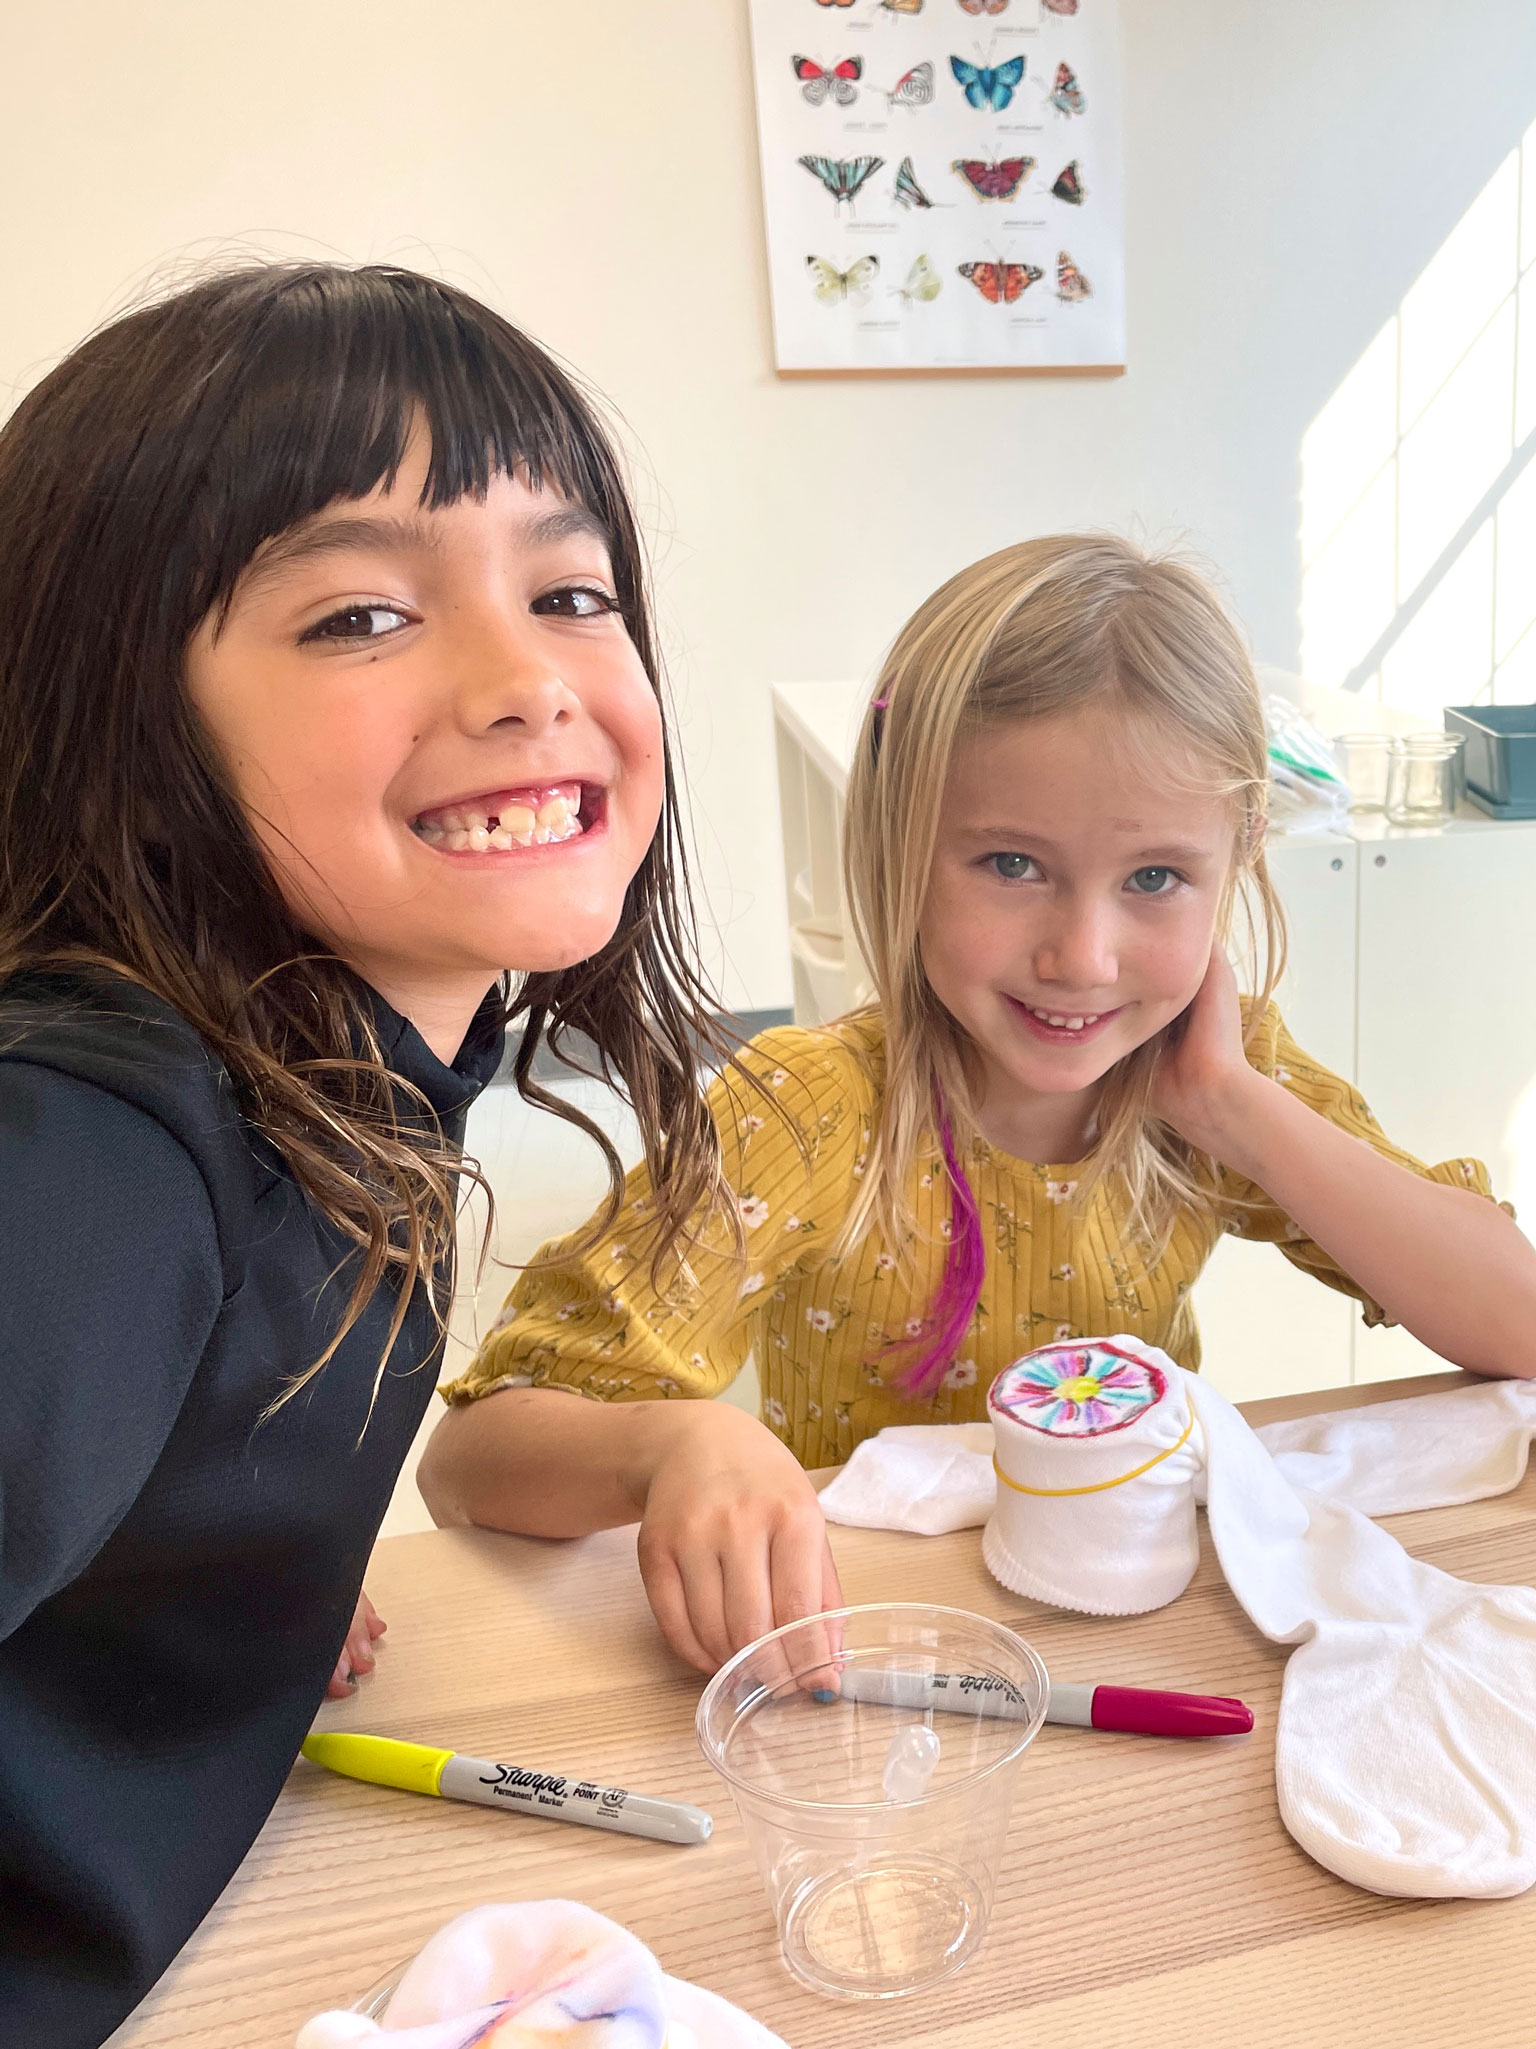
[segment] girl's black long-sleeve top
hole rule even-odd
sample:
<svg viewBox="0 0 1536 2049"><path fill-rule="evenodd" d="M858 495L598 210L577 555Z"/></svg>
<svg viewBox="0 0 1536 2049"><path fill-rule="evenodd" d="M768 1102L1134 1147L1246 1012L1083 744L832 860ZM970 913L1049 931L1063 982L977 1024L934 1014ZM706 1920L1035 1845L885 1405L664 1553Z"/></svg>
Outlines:
<svg viewBox="0 0 1536 2049"><path fill-rule="evenodd" d="M179 1014L125 979L102 977L69 986L14 981L0 992L0 2045L95 2049L153 1984L206 1913L260 1830L308 1729L346 1636L375 1534L434 1385L442 1337L424 1286L417 1289L377 1393L373 1387L396 1297L386 1283L319 1374L272 1416L268 1407L324 1348L350 1290L348 1242L308 1203L276 1149L241 1115L227 1074ZM422 1090L455 1145L470 1102L494 1073L501 1051L500 1008L489 998L453 1068L438 1062L412 1027L379 1002L374 1012L391 1070Z"/></svg>

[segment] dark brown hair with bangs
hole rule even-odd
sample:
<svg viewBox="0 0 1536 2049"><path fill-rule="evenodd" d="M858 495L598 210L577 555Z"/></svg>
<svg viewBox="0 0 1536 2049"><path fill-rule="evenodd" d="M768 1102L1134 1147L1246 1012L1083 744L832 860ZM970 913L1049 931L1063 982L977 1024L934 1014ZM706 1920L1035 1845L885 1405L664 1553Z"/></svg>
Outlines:
<svg viewBox="0 0 1536 2049"><path fill-rule="evenodd" d="M454 1177L461 1169L424 1100L401 1117L400 1083L385 1070L367 989L339 959L320 954L286 909L183 683L184 649L201 621L225 607L263 545L320 511L393 481L415 422L425 421L432 454L422 502L435 507L483 492L498 472L552 484L602 525L625 623L659 698L663 697L640 540L615 452L587 399L546 353L498 315L451 286L399 268L267 265L216 276L117 320L84 342L28 395L0 434L0 995L23 971L111 969L154 991L191 1023L229 1071L244 1111L279 1149L305 1193L357 1249L351 1298L326 1350L292 1386L321 1367L389 1272L400 1278L392 1343L417 1280L437 1299L454 1238ZM723 1051L698 957L671 759L662 822L628 891L615 937L589 962L502 985L506 1023L523 1026L513 1072L523 1097L580 1126L604 1151L612 1184L602 1230L620 1201L622 1165L603 1131L533 1078L541 1041L574 1066L583 1038L636 1111L652 1178L656 1259L718 1202L719 1145L694 1077L700 1046Z"/></svg>

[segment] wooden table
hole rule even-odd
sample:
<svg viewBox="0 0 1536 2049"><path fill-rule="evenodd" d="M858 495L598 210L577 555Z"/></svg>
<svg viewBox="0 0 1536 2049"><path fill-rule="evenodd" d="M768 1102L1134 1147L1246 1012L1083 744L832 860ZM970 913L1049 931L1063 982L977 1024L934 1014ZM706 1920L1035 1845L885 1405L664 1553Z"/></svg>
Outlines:
<svg viewBox="0 0 1536 2049"><path fill-rule="evenodd" d="M568 1769L708 1806L718 1825L709 1844L685 1850L400 1795L299 1764L259 1840L181 1959L113 2040L113 2049L287 2049L311 2012L351 2001L458 1911L489 1901L556 1896L580 1899L631 1927L675 1974L696 1979L749 2008L797 2049L880 2043L883 2049L1169 2049L1368 2044L1371 2049L1529 2049L1536 2037L1536 1894L1495 1903L1394 1901L1354 1889L1313 1864L1284 1833L1275 1808L1271 1738L1285 1654L1259 1637L1229 1593L1207 1548L1194 1584L1171 1608L1127 1621L1077 1618L1006 1593L984 1570L976 1531L938 1539L839 1529L832 1536L849 1601L896 1597L949 1603L1018 1624L1060 1676L1240 1694L1258 1718L1251 1739L1202 1746L1046 1727L1023 1761L991 1932L977 1960L933 1992L885 2005L826 2001L803 1991L779 1963L773 1921L727 1794L699 1756L692 1726L701 1681L663 1649L641 1594L631 1528L564 1545L460 1530L399 1537L378 1545L368 1585L391 1627L378 1672L354 1700L325 1709L322 1724L422 1740L512 1761ZM1471 1581L1528 1582L1536 1561L1536 1473L1509 1496L1390 1521L1411 1551ZM1453 1375L1248 1405L1254 1422L1459 1384Z"/></svg>

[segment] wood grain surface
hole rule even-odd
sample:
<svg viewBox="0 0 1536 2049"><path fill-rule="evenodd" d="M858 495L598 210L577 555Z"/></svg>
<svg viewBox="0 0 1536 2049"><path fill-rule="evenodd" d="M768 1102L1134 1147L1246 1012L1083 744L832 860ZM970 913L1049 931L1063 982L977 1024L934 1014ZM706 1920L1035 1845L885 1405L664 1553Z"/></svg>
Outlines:
<svg viewBox="0 0 1536 2049"><path fill-rule="evenodd" d="M717 1823L710 1843L685 1850L375 1789L300 1763L254 1848L184 1954L113 2040L113 2049L287 2049L310 2013L351 2002L460 1910L485 1902L559 1896L581 1900L629 1926L675 1975L696 1979L749 2009L797 2049L880 2043L883 2049L1090 2049L1369 2044L1371 2049L1528 2048L1536 2041L1536 1894L1497 1903L1395 1901L1354 1889L1310 1862L1280 1826L1273 1787L1273 1726L1285 1654L1261 1639L1225 1587L1202 1528L1203 1561L1192 1587L1169 1608L1132 1620L1079 1618L1008 1595L984 1570L977 1531L935 1539L842 1529L832 1532L847 1599L938 1600L1018 1625L1058 1677L1241 1695L1256 1712L1252 1737L1200 1744L1045 1727L1023 1761L990 1935L976 1960L933 1992L893 2002L840 2002L809 1995L782 1968L772 1918L727 1793L699 1756L692 1724L701 1681L663 1649L642 1596L631 1529L564 1545L457 1530L398 1537L378 1545L367 1584L390 1626L377 1675L320 1721L591 1777L707 1806ZM1389 1521L1413 1553L1473 1581L1530 1582L1536 1564L1536 1474L1508 1496ZM1451 1375L1249 1404L1254 1423L1459 1384Z"/></svg>

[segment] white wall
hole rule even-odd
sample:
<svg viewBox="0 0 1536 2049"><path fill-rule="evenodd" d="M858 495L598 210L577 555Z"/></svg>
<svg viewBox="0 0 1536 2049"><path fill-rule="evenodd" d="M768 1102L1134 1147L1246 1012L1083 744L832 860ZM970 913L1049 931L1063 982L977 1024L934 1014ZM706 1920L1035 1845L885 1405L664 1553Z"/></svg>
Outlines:
<svg viewBox="0 0 1536 2049"><path fill-rule="evenodd" d="M0 35L9 99L0 134L0 385L19 391L149 275L231 245L413 261L476 289L578 365L619 405L640 457L710 898L725 927L733 1000L764 1006L788 1000L766 686L773 680L865 672L912 604L955 566L1019 535L1089 522L1184 534L1219 566L1265 660L1297 666L1299 445L1306 428L1536 113L1536 6L1514 0L1125 0L1130 372L1118 381L981 379L778 382L771 369L744 0L260 0L13 0ZM823 44L831 30L806 0L785 0Z"/></svg>

